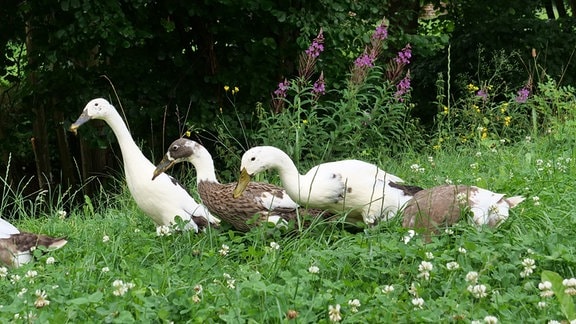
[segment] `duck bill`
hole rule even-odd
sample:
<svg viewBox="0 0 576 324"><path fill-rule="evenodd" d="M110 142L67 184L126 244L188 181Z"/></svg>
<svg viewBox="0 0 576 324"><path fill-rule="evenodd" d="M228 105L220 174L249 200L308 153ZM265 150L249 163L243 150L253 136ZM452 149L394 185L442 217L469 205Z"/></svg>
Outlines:
<svg viewBox="0 0 576 324"><path fill-rule="evenodd" d="M238 182L233 192L233 197L236 198L240 197L246 188L251 179L251 175L247 172L245 168L243 168Z"/></svg>
<svg viewBox="0 0 576 324"><path fill-rule="evenodd" d="M155 170L154 171L152 179L153 180L159 175L169 169L174 165L175 161L173 160L171 160L165 155L159 164L157 165Z"/></svg>
<svg viewBox="0 0 576 324"><path fill-rule="evenodd" d="M91 119L87 114L86 112L83 112L75 122L70 126L69 130L72 132L76 135L77 133L77 129L82 125L87 122Z"/></svg>

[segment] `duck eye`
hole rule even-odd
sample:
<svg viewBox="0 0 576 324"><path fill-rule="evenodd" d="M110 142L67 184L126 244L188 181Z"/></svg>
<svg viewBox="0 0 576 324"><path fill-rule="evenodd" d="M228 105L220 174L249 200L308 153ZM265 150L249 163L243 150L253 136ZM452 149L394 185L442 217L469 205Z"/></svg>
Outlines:
<svg viewBox="0 0 576 324"><path fill-rule="evenodd" d="M179 148L179 146L175 145L173 147L172 145L172 150L175 151L177 151Z"/></svg>
<svg viewBox="0 0 576 324"><path fill-rule="evenodd" d="M255 161L256 159L257 158L253 157L252 156L251 161Z"/></svg>
<svg viewBox="0 0 576 324"><path fill-rule="evenodd" d="M95 103L95 106L98 106L99 104L100 103Z"/></svg>

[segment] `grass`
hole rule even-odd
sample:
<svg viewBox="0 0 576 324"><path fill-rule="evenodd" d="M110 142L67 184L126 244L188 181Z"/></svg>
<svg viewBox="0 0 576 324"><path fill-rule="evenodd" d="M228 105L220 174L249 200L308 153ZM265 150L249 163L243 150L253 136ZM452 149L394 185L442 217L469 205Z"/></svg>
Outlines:
<svg viewBox="0 0 576 324"><path fill-rule="evenodd" d="M6 276L0 278L0 322L69 323L113 322L194 323L227 322L235 323L330 322L329 307L339 305L342 322L453 322L490 321L492 316L503 322L541 322L567 320L573 297L563 296L558 280L554 283L555 297L541 297L542 272L551 271L563 278L575 278L576 256L574 245L576 196L572 188L576 180L574 147L570 138L557 138L550 135L516 143L499 143L493 148L480 145L437 151L430 155L408 154L401 160L381 162L385 169L413 183L427 187L447 182L473 184L510 195L522 194L529 198L510 213L510 217L499 229L475 228L463 222L453 228L454 233L441 235L426 246L418 235L405 244L406 231L398 219L353 233L342 229L342 224L320 223L298 235L283 234L277 229L262 227L245 234L235 232L226 227L201 233L175 233L169 236L157 236L152 222L137 209L126 190L119 196L101 197L111 201L98 206L89 200L62 219L56 209L30 216L23 207L14 223L22 230L69 237L69 244L60 250L45 254L36 251L38 261L16 269L8 269ZM50 303L42 308L35 307L37 290L43 290ZM533 271L522 277L526 258L536 262ZM422 273L429 265L433 265L428 279ZM478 272L477 282L470 280L469 272ZM50 256L57 262L46 264Z"/></svg>

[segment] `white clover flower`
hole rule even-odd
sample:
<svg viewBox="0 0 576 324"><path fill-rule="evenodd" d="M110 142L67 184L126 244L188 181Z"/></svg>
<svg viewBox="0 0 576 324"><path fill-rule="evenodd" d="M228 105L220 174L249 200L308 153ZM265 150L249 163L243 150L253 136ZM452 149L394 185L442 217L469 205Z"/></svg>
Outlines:
<svg viewBox="0 0 576 324"><path fill-rule="evenodd" d="M423 173L425 172L425 168L422 167L418 164L412 164L410 167L413 172Z"/></svg>
<svg viewBox="0 0 576 324"><path fill-rule="evenodd" d="M142 231L138 228L135 228L134 231L134 233L138 233Z"/></svg>
<svg viewBox="0 0 576 324"><path fill-rule="evenodd" d="M157 226L156 231L157 236L168 236L172 235L172 231L173 232L171 227L167 225L160 225L162 226Z"/></svg>
<svg viewBox="0 0 576 324"><path fill-rule="evenodd" d="M220 248L219 252L221 256L226 256L228 254L229 250L229 246L225 244L222 244L221 249Z"/></svg>
<svg viewBox="0 0 576 324"><path fill-rule="evenodd" d="M113 292L114 295L118 296L122 296L130 289L134 288L135 285L132 283L131 282L125 283L121 280L115 280L112 284L113 287L116 288Z"/></svg>
<svg viewBox="0 0 576 324"><path fill-rule="evenodd" d="M479 298L483 298L487 296L487 289L485 285L481 284L479 285L469 285L467 288L467 289L474 297Z"/></svg>
<svg viewBox="0 0 576 324"><path fill-rule="evenodd" d="M418 267L419 272L430 271L433 269L433 264L430 262L426 261L422 261Z"/></svg>
<svg viewBox="0 0 576 324"><path fill-rule="evenodd" d="M361 305L360 301L358 299L348 300L348 304L351 308L351 312L354 313L358 312L358 307L362 306Z"/></svg>
<svg viewBox="0 0 576 324"><path fill-rule="evenodd" d="M451 261L453 262L449 262L446 264L446 268L451 271L459 269L460 266L459 265L457 262Z"/></svg>
<svg viewBox="0 0 576 324"><path fill-rule="evenodd" d="M453 181L451 180L452 179L446 178L444 182L449 185L453 184Z"/></svg>
<svg viewBox="0 0 576 324"><path fill-rule="evenodd" d="M467 252L467 250L465 248L461 247L459 247L458 250L458 252L462 254L466 254Z"/></svg>
<svg viewBox="0 0 576 324"><path fill-rule="evenodd" d="M473 163L468 166L472 169L477 169L478 167L478 163Z"/></svg>
<svg viewBox="0 0 576 324"><path fill-rule="evenodd" d="M445 234L451 235L455 233L454 232L453 229L449 228L447 228L444 230Z"/></svg>
<svg viewBox="0 0 576 324"><path fill-rule="evenodd" d="M201 294L203 290L203 286L200 284L198 284L193 287L195 288L193 288L196 294Z"/></svg>
<svg viewBox="0 0 576 324"><path fill-rule="evenodd" d="M533 196L532 198L534 205L535 206L539 206L540 204L540 198L537 196Z"/></svg>
<svg viewBox="0 0 576 324"><path fill-rule="evenodd" d="M57 210L57 214L59 218L60 219L65 219L67 215L67 212L64 210L59 210L58 212Z"/></svg>
<svg viewBox="0 0 576 324"><path fill-rule="evenodd" d="M0 266L0 278L4 278L6 277L8 273L8 269L7 268L2 266L1 268Z"/></svg>
<svg viewBox="0 0 576 324"><path fill-rule="evenodd" d="M335 305L337 306L329 305L328 311L329 309L329 318L331 322L338 322L342 320L342 317L340 311L341 306L338 304Z"/></svg>
<svg viewBox="0 0 576 324"><path fill-rule="evenodd" d="M320 270L318 266L313 265L309 267L308 271L313 274L315 274L319 273Z"/></svg>
<svg viewBox="0 0 576 324"><path fill-rule="evenodd" d="M55 258L53 257L48 257L46 260L46 264L49 265L54 264L55 262Z"/></svg>
<svg viewBox="0 0 576 324"><path fill-rule="evenodd" d="M548 324L561 324L562 322L555 320L551 320L546 323Z"/></svg>
<svg viewBox="0 0 576 324"><path fill-rule="evenodd" d="M47 295L45 291L43 290L36 290L35 294L37 298L34 304L35 307L37 308L41 308L50 304L50 302L51 301L47 300Z"/></svg>
<svg viewBox="0 0 576 324"><path fill-rule="evenodd" d="M27 291L27 288L22 288L17 294L18 297L22 297Z"/></svg>
<svg viewBox="0 0 576 324"><path fill-rule="evenodd" d="M552 283L549 281L543 281L545 282L541 282L538 284L538 288L541 290L548 290L552 289Z"/></svg>
<svg viewBox="0 0 576 324"><path fill-rule="evenodd" d="M498 323L498 319L494 316L487 316L484 318L484 322L488 324L496 324Z"/></svg>
<svg viewBox="0 0 576 324"><path fill-rule="evenodd" d="M102 242L105 243L109 241L110 239L108 235L104 235L102 239Z"/></svg>
<svg viewBox="0 0 576 324"><path fill-rule="evenodd" d="M545 308L547 307L547 303L545 301L541 301L537 303L537 307L541 309Z"/></svg>
<svg viewBox="0 0 576 324"><path fill-rule="evenodd" d="M432 156L428 156L428 158L427 158L429 163L432 163L430 164L434 163L434 158Z"/></svg>
<svg viewBox="0 0 576 324"><path fill-rule="evenodd" d="M106 266L102 268L101 271L102 273L106 273L110 271L109 267Z"/></svg>
<svg viewBox="0 0 576 324"><path fill-rule="evenodd" d="M481 157L482 156L482 152L478 151L475 153L475 157Z"/></svg>
<svg viewBox="0 0 576 324"><path fill-rule="evenodd" d="M419 308L423 308L424 303L424 299L419 297L418 297L411 299L411 303L416 307Z"/></svg>
<svg viewBox="0 0 576 324"><path fill-rule="evenodd" d="M525 258L522 262L522 264L524 267L524 269L520 274L521 277L527 277L533 273L533 271L536 267L535 262L533 259L529 258Z"/></svg>
<svg viewBox="0 0 576 324"><path fill-rule="evenodd" d="M11 274L10 279L11 283L14 284L19 281L21 280L21 279L20 275L16 274L12 275Z"/></svg>
<svg viewBox="0 0 576 324"><path fill-rule="evenodd" d="M275 250L279 250L280 249L280 245L279 244L275 242L271 242L270 245L271 248Z"/></svg>
<svg viewBox="0 0 576 324"><path fill-rule="evenodd" d="M566 287L565 292L567 294L571 296L572 296L576 295L576 278L572 278L568 279L564 279L562 282L563 286L565 286Z"/></svg>
<svg viewBox="0 0 576 324"><path fill-rule="evenodd" d="M409 289L408 290L409 293L416 297L418 296L418 292L417 289L419 285L419 284L412 282Z"/></svg>
<svg viewBox="0 0 576 324"><path fill-rule="evenodd" d="M382 293L387 294L388 294L394 291L395 290L393 285L385 285L382 289Z"/></svg>
<svg viewBox="0 0 576 324"><path fill-rule="evenodd" d="M544 162L542 159L537 159L536 161L536 165L538 166L542 166Z"/></svg>
<svg viewBox="0 0 576 324"><path fill-rule="evenodd" d="M192 296L192 301L195 303L199 303L201 300L201 298L196 294Z"/></svg>
<svg viewBox="0 0 576 324"><path fill-rule="evenodd" d="M38 272L34 270L28 270L25 275L26 278L33 278L37 276L38 274Z"/></svg>
<svg viewBox="0 0 576 324"><path fill-rule="evenodd" d="M529 142L531 141L531 137L530 136L526 136L525 139L528 143Z"/></svg>
<svg viewBox="0 0 576 324"><path fill-rule="evenodd" d="M467 273L465 279L468 282L476 284L477 282L479 275L478 273L474 271L471 271Z"/></svg>
<svg viewBox="0 0 576 324"><path fill-rule="evenodd" d="M428 260L434 259L434 256L432 252L427 252L426 251L425 256Z"/></svg>
<svg viewBox="0 0 576 324"><path fill-rule="evenodd" d="M406 235L403 238L404 243L407 244L415 235L416 234L414 230L408 230Z"/></svg>

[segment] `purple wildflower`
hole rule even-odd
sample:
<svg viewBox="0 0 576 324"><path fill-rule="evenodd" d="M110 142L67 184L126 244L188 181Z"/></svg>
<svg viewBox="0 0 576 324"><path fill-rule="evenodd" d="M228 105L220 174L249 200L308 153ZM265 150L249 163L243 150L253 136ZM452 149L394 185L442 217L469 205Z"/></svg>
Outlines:
<svg viewBox="0 0 576 324"><path fill-rule="evenodd" d="M360 68L365 67L372 67L375 59L373 56L366 53L364 53L358 57L355 61L354 65Z"/></svg>
<svg viewBox="0 0 576 324"><path fill-rule="evenodd" d="M284 81L278 84L278 88L274 91L274 93L276 96L277 97L286 97L286 93L288 89L290 84L288 80L284 79Z"/></svg>
<svg viewBox="0 0 576 324"><path fill-rule="evenodd" d="M515 100L519 103L525 103L527 100L530 93L530 91L528 88L524 87L516 93L518 93L518 95Z"/></svg>
<svg viewBox="0 0 576 324"><path fill-rule="evenodd" d="M317 58L324 49L323 43L324 41L323 32L322 28L318 35L313 41L312 43L309 47L305 52L307 55L313 58Z"/></svg>
<svg viewBox="0 0 576 324"><path fill-rule="evenodd" d="M394 59L396 63L400 64L409 65L412 54L411 56L411 48L410 44L407 44L399 53L398 51L398 56L395 58Z"/></svg>
<svg viewBox="0 0 576 324"><path fill-rule="evenodd" d="M382 40L386 39L388 35L387 26L386 26L383 21L376 29L372 36L372 39L377 40Z"/></svg>
<svg viewBox="0 0 576 324"><path fill-rule="evenodd" d="M478 90L476 94L477 96L482 98L482 100L486 101L488 96L487 92L482 89Z"/></svg>
<svg viewBox="0 0 576 324"><path fill-rule="evenodd" d="M322 71L318 79L314 84L313 86L312 93L316 95L325 94L325 83L323 73Z"/></svg>
<svg viewBox="0 0 576 324"><path fill-rule="evenodd" d="M402 96L408 92L409 92L410 88L410 76L409 71L406 75L396 86L397 90L394 96L397 100L402 101L404 101L403 100Z"/></svg>

